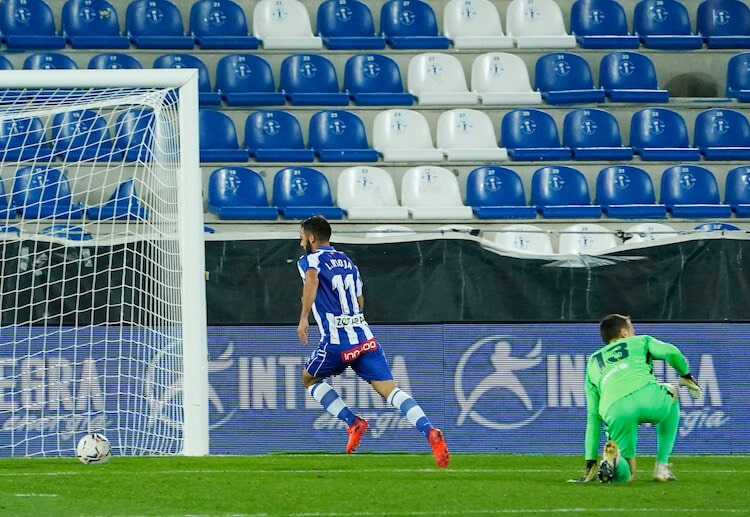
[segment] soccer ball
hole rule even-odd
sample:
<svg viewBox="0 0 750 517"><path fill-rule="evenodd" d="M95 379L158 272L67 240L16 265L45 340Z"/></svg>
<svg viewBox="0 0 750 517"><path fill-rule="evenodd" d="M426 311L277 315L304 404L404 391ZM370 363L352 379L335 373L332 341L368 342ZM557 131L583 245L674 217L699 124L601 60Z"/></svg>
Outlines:
<svg viewBox="0 0 750 517"><path fill-rule="evenodd" d="M90 433L83 436L78 442L76 450L77 456L80 461L85 464L102 464L107 462L111 457L111 445L109 441L103 434L97 433Z"/></svg>

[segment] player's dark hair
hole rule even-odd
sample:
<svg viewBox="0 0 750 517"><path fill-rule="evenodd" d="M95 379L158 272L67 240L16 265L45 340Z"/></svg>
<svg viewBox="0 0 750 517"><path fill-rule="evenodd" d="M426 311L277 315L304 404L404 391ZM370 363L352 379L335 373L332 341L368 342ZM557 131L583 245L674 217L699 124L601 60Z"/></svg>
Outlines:
<svg viewBox="0 0 750 517"><path fill-rule="evenodd" d="M603 318L600 323L600 334L605 344L619 337L620 331L628 327L630 323L630 318L628 316L617 314L610 314Z"/></svg>
<svg viewBox="0 0 750 517"><path fill-rule="evenodd" d="M330 224L322 215L315 215L306 219L301 223L301 227L304 232L315 236L316 240L323 242L329 242L331 237L332 232Z"/></svg>

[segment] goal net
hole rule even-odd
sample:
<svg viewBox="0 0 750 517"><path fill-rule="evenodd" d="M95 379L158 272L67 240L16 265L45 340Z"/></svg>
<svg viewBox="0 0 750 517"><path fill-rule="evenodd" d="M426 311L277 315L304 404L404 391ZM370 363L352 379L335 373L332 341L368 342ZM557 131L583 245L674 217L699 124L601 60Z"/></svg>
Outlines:
<svg viewBox="0 0 750 517"><path fill-rule="evenodd" d="M208 453L207 374L201 177L198 160L197 70L44 70L3 72L0 78L0 373L0 456L73 455L78 439L86 432L101 432L110 439L115 455L171 454L199 455Z"/></svg>

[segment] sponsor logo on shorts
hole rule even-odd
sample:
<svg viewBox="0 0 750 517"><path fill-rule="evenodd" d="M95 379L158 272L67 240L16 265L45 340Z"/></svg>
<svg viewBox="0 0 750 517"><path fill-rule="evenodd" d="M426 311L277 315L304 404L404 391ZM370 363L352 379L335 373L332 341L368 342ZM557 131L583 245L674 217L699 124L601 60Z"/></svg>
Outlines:
<svg viewBox="0 0 750 517"><path fill-rule="evenodd" d="M364 354L378 349L378 345L377 341L373 338L366 341L354 347L344 351L341 354L342 360L345 362L350 362L355 360Z"/></svg>

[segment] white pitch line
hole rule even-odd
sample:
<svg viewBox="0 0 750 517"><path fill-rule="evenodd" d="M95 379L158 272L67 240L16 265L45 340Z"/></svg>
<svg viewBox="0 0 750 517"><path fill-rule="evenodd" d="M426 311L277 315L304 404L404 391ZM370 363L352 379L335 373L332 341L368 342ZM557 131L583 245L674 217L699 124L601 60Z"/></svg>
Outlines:
<svg viewBox="0 0 750 517"><path fill-rule="evenodd" d="M58 494L36 493L18 493L14 495L17 497L58 497Z"/></svg>
<svg viewBox="0 0 750 517"><path fill-rule="evenodd" d="M563 508L541 509L485 509L473 510L461 509L461 515L489 515L512 514L541 514L593 512L600 513L610 512L623 513L652 513L664 511L664 508ZM392 512L357 512L335 513L316 513L298 513L288 514L287 517L374 517L389 516ZM446 511L441 512L425 511L398 512L399 515L405 515L417 517L425 515L429 516L440 515L455 515L455 511ZM748 509L711 509L711 513L746 513ZM680 513L706 513L704 509L681 509Z"/></svg>

